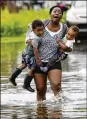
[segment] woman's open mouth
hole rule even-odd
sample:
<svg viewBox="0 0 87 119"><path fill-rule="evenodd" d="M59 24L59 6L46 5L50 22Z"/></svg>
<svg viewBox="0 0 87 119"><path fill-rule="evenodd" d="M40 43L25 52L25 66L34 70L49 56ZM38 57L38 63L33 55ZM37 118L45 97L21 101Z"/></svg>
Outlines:
<svg viewBox="0 0 87 119"><path fill-rule="evenodd" d="M53 17L53 19L58 20L59 18L60 17L57 16Z"/></svg>
<svg viewBox="0 0 87 119"><path fill-rule="evenodd" d="M60 18L57 16L52 17L58 19Z"/></svg>

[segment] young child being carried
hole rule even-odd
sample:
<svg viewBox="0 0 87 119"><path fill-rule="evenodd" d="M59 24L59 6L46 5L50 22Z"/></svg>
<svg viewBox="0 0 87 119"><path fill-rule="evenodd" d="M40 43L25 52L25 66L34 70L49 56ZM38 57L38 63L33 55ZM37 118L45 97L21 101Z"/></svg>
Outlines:
<svg viewBox="0 0 87 119"><path fill-rule="evenodd" d="M29 70L25 77L23 88L27 89L29 91L34 92L34 89L31 88L30 84L32 80L34 72L36 65L36 64L39 65L41 64L40 59L38 52L38 47L41 42L42 37L44 32L44 25L42 21L38 20L34 20L32 23L32 31L29 32L27 37L26 38L26 44L27 44L22 54L22 63L20 67L15 69L15 70L10 77L10 79L9 77L11 83L15 86L18 84L15 82L16 77L20 74L22 70L26 68L28 65ZM27 80L28 79L30 80Z"/></svg>
<svg viewBox="0 0 87 119"><path fill-rule="evenodd" d="M70 53L73 49L73 43L75 42L75 38L78 36L79 32L79 28L77 26L73 25L69 28L68 28L67 32L64 38L63 38L61 41L58 37L56 41L58 45L59 46L58 51L55 55L52 55L54 56L50 58L48 63L46 67L41 66L43 67L40 67L40 68L43 72L47 72L49 68L57 62L63 60L67 58L68 54L69 51Z"/></svg>

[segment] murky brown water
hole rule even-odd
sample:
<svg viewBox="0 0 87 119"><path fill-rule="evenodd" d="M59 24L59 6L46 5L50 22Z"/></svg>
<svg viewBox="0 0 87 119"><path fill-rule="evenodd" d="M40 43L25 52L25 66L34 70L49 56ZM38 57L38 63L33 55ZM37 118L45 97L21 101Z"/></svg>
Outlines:
<svg viewBox="0 0 87 119"><path fill-rule="evenodd" d="M61 94L63 95L61 101L54 101L53 94L52 90L50 88L50 84L48 80L47 87L48 85L47 93L46 98L47 96L47 100L40 104L39 105L36 101L36 91L35 93L31 93L27 91L22 88L23 83L25 74L26 74L27 69L26 69L21 73L17 79L17 83L18 85L16 88L11 85L8 80L8 78L13 69L20 64L21 60L21 51L22 51L24 47L24 43L10 43L6 44L2 44L1 47L1 93L1 119L85 119L87 118L86 111L87 111L86 104L86 64L87 50L84 48L87 46L86 43L75 46L73 52L69 54L69 56L66 60L62 62L63 68L62 86L62 90ZM32 87L35 88L35 85L33 81L32 82Z"/></svg>

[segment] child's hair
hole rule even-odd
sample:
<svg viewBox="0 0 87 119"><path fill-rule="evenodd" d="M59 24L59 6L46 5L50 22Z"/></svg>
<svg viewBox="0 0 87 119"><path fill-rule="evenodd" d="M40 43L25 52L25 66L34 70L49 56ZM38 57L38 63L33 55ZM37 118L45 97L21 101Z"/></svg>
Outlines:
<svg viewBox="0 0 87 119"><path fill-rule="evenodd" d="M32 23L32 29L36 29L38 27L44 26L44 23L40 20L34 20Z"/></svg>
<svg viewBox="0 0 87 119"><path fill-rule="evenodd" d="M79 28L75 25L73 25L69 28L72 29L78 36L79 32Z"/></svg>

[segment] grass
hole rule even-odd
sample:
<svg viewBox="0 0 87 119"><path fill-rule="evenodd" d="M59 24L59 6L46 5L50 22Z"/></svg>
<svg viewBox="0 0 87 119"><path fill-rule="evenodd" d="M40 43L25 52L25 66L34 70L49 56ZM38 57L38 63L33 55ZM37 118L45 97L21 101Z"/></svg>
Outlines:
<svg viewBox="0 0 87 119"><path fill-rule="evenodd" d="M44 9L42 9L38 11L32 10L33 9L29 10L22 10L18 13L14 13L10 14L6 8L4 11L1 11L1 23L6 25L9 24L13 25L15 21L16 22L17 22L22 26L27 28L28 23L31 23L33 21L31 20L37 19L41 19L41 20L49 17L48 12L48 10Z"/></svg>
<svg viewBox="0 0 87 119"><path fill-rule="evenodd" d="M3 12L3 10L1 10L1 25L8 25L8 24L12 26L15 24L13 23L18 23L19 26L27 28L27 25L33 21L35 19L41 19L39 20L48 19L50 17L49 14L49 9L41 9L37 11L33 10L34 9L28 10L20 10L20 12L18 13L11 13L13 14L9 13L9 12L6 8ZM65 12L62 19L62 22L66 21L65 20Z"/></svg>
<svg viewBox="0 0 87 119"><path fill-rule="evenodd" d="M23 36L19 36L21 37L14 36L16 37L1 37L1 44L4 43L9 43L12 42L10 43L19 42L24 42L25 41L25 37Z"/></svg>
<svg viewBox="0 0 87 119"><path fill-rule="evenodd" d="M33 10L34 9L28 10L20 10L20 12L18 13L9 13L7 9L7 8L3 11L2 9L1 12L1 35L2 39L1 37L1 42L18 42L19 40L22 41L24 39L26 31L28 30L28 24L32 22L33 20L38 19L42 20L47 19L48 19L50 18L49 13L49 9L41 9L37 11ZM64 22L65 22L66 13L64 13L61 21ZM8 37L12 37L13 38L8 38ZM17 38L14 38L15 37Z"/></svg>
<svg viewBox="0 0 87 119"><path fill-rule="evenodd" d="M18 13L14 13L10 14L6 8L4 11L1 11L1 36L18 36L22 35L26 32L28 28L28 24L32 22L34 19L38 19L42 20L44 19L49 18L48 10L44 9L42 9L38 11L32 10L33 9L29 10L22 10Z"/></svg>

